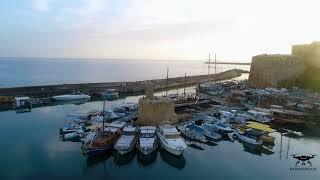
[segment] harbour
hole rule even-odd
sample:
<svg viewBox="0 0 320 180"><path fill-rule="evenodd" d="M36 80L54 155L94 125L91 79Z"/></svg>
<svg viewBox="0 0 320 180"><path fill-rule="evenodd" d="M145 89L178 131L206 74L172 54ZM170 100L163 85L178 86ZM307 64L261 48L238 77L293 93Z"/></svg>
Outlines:
<svg viewBox="0 0 320 180"><path fill-rule="evenodd" d="M160 179L173 176L179 178L192 179L195 177L211 177L214 169L214 176L222 178L255 178L268 179L273 176L295 179L313 179L320 175L318 170L306 171L290 171L290 167L294 167L295 161L290 155L297 153L311 153L310 148L315 149L319 149L319 136L311 135L298 134L293 131L285 133L279 131L271 133L275 138L275 145L271 151L267 149L255 150L248 149L242 143L228 139L222 139L215 143L203 143L186 140L187 148L182 156L174 156L161 149L156 150L156 159L149 164L139 160L137 150L133 151L125 156L121 156L112 151L98 157L88 158L82 155L81 143L60 140L58 131L61 126L66 123L65 115L79 113L86 113L90 110L101 110L103 103L102 101L94 101L78 105L74 104L65 104L35 108L30 112L26 113L16 114L14 110L1 112L1 125L8 128L4 128L0 133L1 140L4 146L2 146L1 160L2 164L1 170L1 176L6 177L30 177L34 178L46 176L72 177L87 178L91 177L116 179L121 178L144 178L148 177L156 179ZM106 102L106 108L110 108L119 106L128 102L136 102L142 96L129 96L125 99ZM319 167L319 161L313 161L313 167ZM14 151L16 156L6 156ZM28 163L32 161L32 166ZM28 134L27 139L24 135Z"/></svg>
<svg viewBox="0 0 320 180"><path fill-rule="evenodd" d="M246 1L146 0L131 1L97 0L64 1L42 0L21 1L0 1L1 22L0 37L0 136L0 180L41 179L102 180L195 180L227 179L246 180L314 180L320 178L320 47L318 18L320 14L318 1L278 1L274 0Z"/></svg>
<svg viewBox="0 0 320 180"><path fill-rule="evenodd" d="M247 81L247 71L236 69L210 74L210 65L208 65L208 74L169 78L167 70L167 78L132 82L89 83L6 88L0 89L4 102L0 114L2 118L1 125L14 128L4 130L1 139L5 144L4 154L9 153L11 147L19 151L25 149L24 153L12 158L35 159L33 152L41 157L33 167L19 167L24 170L7 172L5 166L3 171L4 177L25 176L39 177L43 175L51 175L79 177L108 177L112 179L134 177L171 177L170 172L178 178L209 177L213 167L220 172L215 176L223 178L248 177L254 178L269 177L271 173L286 178L301 178L306 172L296 175L288 174L295 163L293 155L306 153L317 154L306 149L305 143L316 148L320 143L319 124L319 100L316 92L297 89L255 88ZM13 142L9 139L21 139L26 132L30 137L23 146L17 141ZM9 169L13 166L12 159L2 156ZM317 170L307 172L311 179L319 175ZM61 166L72 170L61 172ZM48 169L44 172L39 171L44 165ZM314 161L312 166L316 167L319 163ZM232 174L227 172L233 166ZM243 168L257 171L254 173ZM15 109L11 106L14 100ZM24 166L23 162L17 166ZM130 172L123 175L123 171ZM236 162L229 158L234 157Z"/></svg>

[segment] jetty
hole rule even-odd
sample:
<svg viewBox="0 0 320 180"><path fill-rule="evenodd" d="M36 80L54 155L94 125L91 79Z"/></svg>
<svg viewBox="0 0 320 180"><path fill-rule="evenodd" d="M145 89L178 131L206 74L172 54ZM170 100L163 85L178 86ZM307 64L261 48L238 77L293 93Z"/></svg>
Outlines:
<svg viewBox="0 0 320 180"><path fill-rule="evenodd" d="M6 99L10 99L10 97L20 96L39 97L51 97L55 95L59 95L72 92L73 91L80 91L87 94L93 95L104 91L107 89L117 89L120 94L134 94L143 93L145 90L145 86L148 82L154 84L154 90L158 91L193 86L202 83L210 81L217 81L226 80L238 77L243 73L247 73L249 72L244 70L238 69L233 69L227 71L216 74L202 75L189 76L169 78L138 81L111 82L91 83L67 84L52 85L36 86L20 87L6 88L0 88L0 97Z"/></svg>

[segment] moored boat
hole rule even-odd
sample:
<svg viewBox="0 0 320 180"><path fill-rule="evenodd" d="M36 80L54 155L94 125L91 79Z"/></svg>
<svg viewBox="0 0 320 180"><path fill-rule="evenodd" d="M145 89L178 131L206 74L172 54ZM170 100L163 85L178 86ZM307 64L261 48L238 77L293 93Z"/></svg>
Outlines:
<svg viewBox="0 0 320 180"><path fill-rule="evenodd" d="M192 139L193 140L202 142L206 142L205 132L203 128L199 126L193 123L185 124L187 125L179 126L178 129L180 130L181 134L188 138Z"/></svg>
<svg viewBox="0 0 320 180"><path fill-rule="evenodd" d="M211 131L216 132L220 134L225 134L232 133L233 131L233 130L230 125L216 118L215 119L215 120L206 121L203 126L204 126L204 128Z"/></svg>
<svg viewBox="0 0 320 180"><path fill-rule="evenodd" d="M121 131L121 129L120 128L112 127L108 127L103 130L105 131L100 132L94 136L94 137L92 140L88 145L83 147L83 151L84 155L88 156L92 156L104 153L108 151L113 148L114 144L118 139L120 135Z"/></svg>
<svg viewBox="0 0 320 180"><path fill-rule="evenodd" d="M108 100L112 100L118 98L119 94L117 90L118 89L107 89L106 91L102 92L101 91L101 96L106 99Z"/></svg>
<svg viewBox="0 0 320 180"><path fill-rule="evenodd" d="M85 132L81 129L80 129L76 131L71 133L63 134L62 136L62 140L65 141L80 141L80 139L84 136Z"/></svg>
<svg viewBox="0 0 320 180"><path fill-rule="evenodd" d="M263 141L261 138L263 134L263 133L260 132L256 130L250 129L245 129L244 131L239 129L235 129L235 134L242 142L247 143L252 146L257 147L262 145Z"/></svg>
<svg viewBox="0 0 320 180"><path fill-rule="evenodd" d="M78 91L76 92L72 92L74 93L69 94L54 96L52 98L53 100L58 101L66 101L77 100L86 99L90 99L90 96L82 93Z"/></svg>
<svg viewBox="0 0 320 180"><path fill-rule="evenodd" d="M157 132L158 138L159 138L161 147L163 148L170 153L178 156L182 155L187 146L184 139L180 136L180 132L178 132L176 128L172 126L168 125L164 125L164 126L159 127L159 131Z"/></svg>
<svg viewBox="0 0 320 180"><path fill-rule="evenodd" d="M137 148L142 154L147 155L148 155L155 151L158 147L158 142L156 134L156 127L152 126L142 126L140 129L140 136L137 144Z"/></svg>
<svg viewBox="0 0 320 180"><path fill-rule="evenodd" d="M64 127L60 129L60 135L71 133L81 131L79 130L83 130L83 126L81 126L75 123L68 123L68 124L64 126Z"/></svg>
<svg viewBox="0 0 320 180"><path fill-rule="evenodd" d="M222 138L223 137L219 134L213 131L212 131L205 129L204 136L205 136L207 140L212 141L216 141Z"/></svg>
<svg viewBox="0 0 320 180"><path fill-rule="evenodd" d="M118 153L122 155L127 153L131 151L135 148L137 140L138 140L138 128L134 126L130 125L129 126L125 126L123 129L122 134L115 144L114 147L115 151L116 149Z"/></svg>

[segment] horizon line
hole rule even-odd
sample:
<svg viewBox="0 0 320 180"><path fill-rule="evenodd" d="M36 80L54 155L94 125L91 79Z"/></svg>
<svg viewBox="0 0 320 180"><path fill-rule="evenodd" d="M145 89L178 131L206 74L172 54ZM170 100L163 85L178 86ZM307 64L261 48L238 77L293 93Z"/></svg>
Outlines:
<svg viewBox="0 0 320 180"><path fill-rule="evenodd" d="M135 58L99 58L81 57L13 57L15 56L9 57L4 57L0 56L0 59L8 58L13 59L13 58L22 59L34 59L38 60L43 59L60 59L79 60L133 60L138 61L136 60L141 60L162 61L204 61L206 64L208 61L208 59L170 59L159 59L139 58L141 59ZM216 62L219 63L217 62L227 63L249 63L252 61L232 61L225 60L221 61Z"/></svg>

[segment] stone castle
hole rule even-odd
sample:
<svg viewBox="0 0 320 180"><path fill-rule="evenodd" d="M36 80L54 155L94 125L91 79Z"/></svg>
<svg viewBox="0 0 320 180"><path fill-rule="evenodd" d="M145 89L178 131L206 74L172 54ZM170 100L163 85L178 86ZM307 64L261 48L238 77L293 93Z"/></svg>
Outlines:
<svg viewBox="0 0 320 180"><path fill-rule="evenodd" d="M146 87L146 96L139 99L138 118L136 122L139 125L159 125L165 123L177 123L178 121L178 116L175 112L175 104L173 100L169 98L165 97L155 97L154 95L153 84L147 84Z"/></svg>
<svg viewBox="0 0 320 180"><path fill-rule="evenodd" d="M320 89L320 42L314 42L310 44L297 45L293 45L291 54L273 54L269 55L265 54L254 56L252 59L249 80L252 85L258 88L273 87L289 87L296 86L305 88Z"/></svg>

